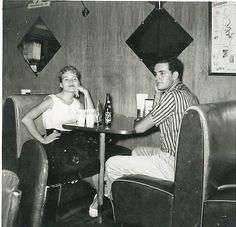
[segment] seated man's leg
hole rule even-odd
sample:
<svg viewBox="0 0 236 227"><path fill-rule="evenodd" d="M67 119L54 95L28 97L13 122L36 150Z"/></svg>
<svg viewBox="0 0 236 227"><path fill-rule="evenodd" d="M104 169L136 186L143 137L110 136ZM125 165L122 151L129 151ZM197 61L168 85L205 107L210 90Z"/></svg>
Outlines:
<svg viewBox="0 0 236 227"><path fill-rule="evenodd" d="M158 147L138 147L132 150L132 156L145 156L156 155L160 153L161 151L162 150Z"/></svg>
<svg viewBox="0 0 236 227"><path fill-rule="evenodd" d="M161 152L158 152L154 155L148 155L150 156L145 155L139 156L141 155L129 156L115 156L108 159L106 163L106 174L107 184L108 198L111 190L111 185L116 179L126 175L134 174L138 174L145 175L162 179L173 181L174 179L174 158L169 156L169 154Z"/></svg>

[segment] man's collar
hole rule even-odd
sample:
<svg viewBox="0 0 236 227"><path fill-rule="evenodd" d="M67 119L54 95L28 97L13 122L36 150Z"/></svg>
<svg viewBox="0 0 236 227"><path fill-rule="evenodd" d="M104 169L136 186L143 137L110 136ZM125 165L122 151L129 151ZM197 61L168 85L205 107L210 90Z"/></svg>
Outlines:
<svg viewBox="0 0 236 227"><path fill-rule="evenodd" d="M168 89L164 91L164 93L168 92L174 89L177 85L181 83L182 82L178 79L175 81L174 82Z"/></svg>

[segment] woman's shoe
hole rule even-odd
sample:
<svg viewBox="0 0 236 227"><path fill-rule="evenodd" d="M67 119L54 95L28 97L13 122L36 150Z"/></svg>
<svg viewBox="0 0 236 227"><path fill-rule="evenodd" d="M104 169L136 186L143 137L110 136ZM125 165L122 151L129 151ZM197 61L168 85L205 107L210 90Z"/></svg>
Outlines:
<svg viewBox="0 0 236 227"><path fill-rule="evenodd" d="M93 201L89 208L89 213L90 217L97 217L98 215L98 209L96 208L94 208L94 204L97 203L97 194L95 194Z"/></svg>

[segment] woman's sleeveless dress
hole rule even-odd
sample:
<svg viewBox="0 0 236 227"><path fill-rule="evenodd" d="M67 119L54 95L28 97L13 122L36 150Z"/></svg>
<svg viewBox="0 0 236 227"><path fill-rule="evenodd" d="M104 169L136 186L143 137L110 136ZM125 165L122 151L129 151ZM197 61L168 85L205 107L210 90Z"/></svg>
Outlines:
<svg viewBox="0 0 236 227"><path fill-rule="evenodd" d="M55 95L48 95L53 99L53 104L52 108L44 112L42 116L44 126L48 135L55 130L61 133L60 138L56 140L49 144L44 144L45 149L48 157L49 163L49 173L48 180L51 184L55 183L59 183L68 182L74 180L91 176L97 174L99 171L100 165L98 157L98 151L99 147L98 142L98 136L95 134L88 133L75 130L71 131L63 128L61 124L72 122L76 122L77 118L77 109L81 108L79 101L75 99L73 101L71 104L66 104L62 102L62 100Z"/></svg>

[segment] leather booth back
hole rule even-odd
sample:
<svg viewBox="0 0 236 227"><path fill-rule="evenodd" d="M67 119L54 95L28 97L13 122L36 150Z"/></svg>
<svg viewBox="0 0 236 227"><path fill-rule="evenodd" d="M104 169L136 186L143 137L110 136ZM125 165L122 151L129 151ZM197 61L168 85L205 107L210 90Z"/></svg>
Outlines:
<svg viewBox="0 0 236 227"><path fill-rule="evenodd" d="M203 106L199 113L201 115L204 134L204 183L203 181L204 190L203 199L206 200L218 191L218 187L224 184L235 184L235 172L236 136L236 101L229 101L231 102L226 102L214 104L210 104L207 106Z"/></svg>
<svg viewBox="0 0 236 227"><path fill-rule="evenodd" d="M181 226L198 226L200 221L201 213L201 209L203 185L203 149L204 151L203 142L203 135L201 122L199 114L195 111L190 109L185 112L182 120L177 147L176 172L175 177L174 198L173 211L172 226L178 227ZM188 215L186 218L186 214ZM190 211L192 212L185 212Z"/></svg>
<svg viewBox="0 0 236 227"><path fill-rule="evenodd" d="M190 107L186 112L182 121L177 148L177 156L175 182L173 222L174 226L184 226L183 223L186 223L186 219L188 219L188 226L198 226L200 222L201 217L200 217L203 204L204 201L214 194L219 186L225 183L228 184L235 184L235 154L236 110L236 101L228 101L230 102L214 103ZM189 210L187 218L186 216L186 212L181 212Z"/></svg>
<svg viewBox="0 0 236 227"><path fill-rule="evenodd" d="M40 103L46 95L12 95L14 96L9 96L6 100L4 104L3 113L3 168L9 169L15 171L17 167L17 160L20 156L21 150L24 143L26 141L33 138L21 121L22 117L31 109ZM46 132L42 124L42 118L40 117L35 120L36 127L38 128L40 133L43 134Z"/></svg>

